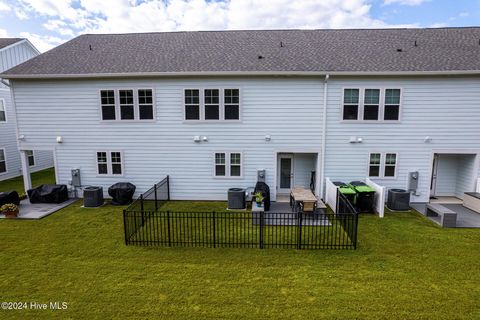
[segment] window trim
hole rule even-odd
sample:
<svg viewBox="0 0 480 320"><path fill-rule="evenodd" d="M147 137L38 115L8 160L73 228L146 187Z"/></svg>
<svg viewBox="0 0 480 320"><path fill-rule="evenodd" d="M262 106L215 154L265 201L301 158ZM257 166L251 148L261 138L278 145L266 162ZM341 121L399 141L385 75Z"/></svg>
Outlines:
<svg viewBox="0 0 480 320"><path fill-rule="evenodd" d="M7 157L6 148L0 148L1 151L3 151L5 166L5 172L0 172L0 175L4 175L8 174L9 170L8 169Z"/></svg>
<svg viewBox="0 0 480 320"><path fill-rule="evenodd" d="M6 100L4 98L0 98L0 100L3 104L4 111L5 117L5 121L0 121L0 124L3 124L8 123L8 118L7 111Z"/></svg>
<svg viewBox="0 0 480 320"><path fill-rule="evenodd" d="M368 152L367 161L367 172L366 176L371 179L380 179L384 180L389 179L397 179L398 165L399 156L398 152L382 151L377 151L373 150L375 151L370 151ZM371 154L380 154L380 161L379 176L371 176L369 175L370 169L370 160ZM385 176L386 158L386 154L395 154L395 161L396 159L395 165L394 176Z"/></svg>
<svg viewBox="0 0 480 320"><path fill-rule="evenodd" d="M242 122L242 88L239 86L223 86L207 85L209 86L187 87L182 87L182 103L183 123L191 124L204 123L238 123ZM219 112L220 120L205 120L205 108L204 91L211 89L219 89ZM238 89L239 93L239 119L225 119L225 89ZM186 119L185 100L185 90L199 90L199 96L200 120Z"/></svg>
<svg viewBox="0 0 480 320"><path fill-rule="evenodd" d="M222 150L217 150L219 151L214 151L212 154L212 160L213 166L212 177L215 179L243 179L244 177L244 156L242 151L238 151L234 150L230 151ZM225 153L225 176L218 176L217 177L215 168L216 166L216 161L215 154L217 154L218 153ZM231 154L240 154L240 176L231 176Z"/></svg>
<svg viewBox="0 0 480 320"><path fill-rule="evenodd" d="M125 174L125 161L124 154L122 150L108 149L105 149L101 150L95 150L94 155L95 166L96 176L99 177L123 177ZM112 160L111 153L113 152L119 152L121 157L121 167L122 173L120 174L113 174L112 171ZM98 155L96 154L100 152L106 152L107 154L107 174L103 174L99 173L98 164Z"/></svg>
<svg viewBox="0 0 480 320"><path fill-rule="evenodd" d="M373 85L371 86L366 85L362 86L346 86L342 87L340 106L341 110L340 115L340 123L358 123L377 124L381 123L388 124L392 124L401 123L402 119L403 100L403 96L404 88L400 86L379 86ZM379 120L364 120L365 92L366 89L380 89ZM385 104L385 95L386 89L400 89L400 94L399 115L398 120L384 120ZM359 97L358 116L357 120L352 120L344 119L344 101L345 89L359 89Z"/></svg>
<svg viewBox="0 0 480 320"><path fill-rule="evenodd" d="M125 87L106 87L98 89L98 100L100 123L125 123L148 122L157 122L156 109L156 99L155 88L148 86L143 86ZM119 91L121 90L133 90L134 114L134 119L122 120L120 110L120 98ZM140 112L139 105L138 90L152 90L152 99L153 115L153 119L140 119ZM105 90L114 90L115 108L115 120L104 120L102 116L102 110L101 91Z"/></svg>
<svg viewBox="0 0 480 320"><path fill-rule="evenodd" d="M33 152L32 153L32 155L31 155L33 159L34 164L32 165L31 166L28 158L31 156L27 155L27 160L30 168L31 167L35 167L36 165L35 151L33 150L25 150L25 154L26 153L29 151Z"/></svg>

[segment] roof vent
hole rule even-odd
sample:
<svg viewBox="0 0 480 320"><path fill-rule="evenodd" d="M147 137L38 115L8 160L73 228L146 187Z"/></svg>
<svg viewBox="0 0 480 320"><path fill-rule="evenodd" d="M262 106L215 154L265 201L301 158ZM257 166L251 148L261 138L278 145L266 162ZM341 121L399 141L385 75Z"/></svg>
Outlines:
<svg viewBox="0 0 480 320"><path fill-rule="evenodd" d="M260 55L259 54L258 59L261 59L259 60L266 58L264 56Z"/></svg>
<svg viewBox="0 0 480 320"><path fill-rule="evenodd" d="M89 45L89 50L92 51L92 47L93 46Z"/></svg>
<svg viewBox="0 0 480 320"><path fill-rule="evenodd" d="M283 41L280 42L280 47L284 47L285 46Z"/></svg>
<svg viewBox="0 0 480 320"><path fill-rule="evenodd" d="M417 41L416 39L414 42L414 46L417 47L418 46Z"/></svg>
<svg viewBox="0 0 480 320"><path fill-rule="evenodd" d="M399 52L403 52L403 49L399 48L397 48L396 51Z"/></svg>

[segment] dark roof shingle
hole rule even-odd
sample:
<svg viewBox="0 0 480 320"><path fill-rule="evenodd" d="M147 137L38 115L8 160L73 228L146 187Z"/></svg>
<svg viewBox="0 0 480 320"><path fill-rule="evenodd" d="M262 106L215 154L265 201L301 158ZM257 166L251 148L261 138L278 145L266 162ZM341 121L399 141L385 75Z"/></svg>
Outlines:
<svg viewBox="0 0 480 320"><path fill-rule="evenodd" d="M2 49L15 43L21 41L25 39L20 38L0 38L0 49Z"/></svg>
<svg viewBox="0 0 480 320"><path fill-rule="evenodd" d="M91 34L83 35L9 70L5 74L15 77L29 76L96 75L155 73L239 72L393 72L480 71L480 27L463 28L405 29L313 30L211 31L126 34Z"/></svg>

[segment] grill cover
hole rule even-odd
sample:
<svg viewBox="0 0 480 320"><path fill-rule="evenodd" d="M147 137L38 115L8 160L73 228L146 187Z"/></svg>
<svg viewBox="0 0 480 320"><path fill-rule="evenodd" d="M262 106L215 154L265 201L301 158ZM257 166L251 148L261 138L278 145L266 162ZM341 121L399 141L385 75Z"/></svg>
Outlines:
<svg viewBox="0 0 480 320"><path fill-rule="evenodd" d="M20 199L18 193L15 191L12 191L8 192L1 192L0 195L0 207L4 205L5 204L14 204L18 206L20 203Z"/></svg>
<svg viewBox="0 0 480 320"><path fill-rule="evenodd" d="M109 187L108 192L108 193L112 198L112 204L115 205L125 205L131 202L136 189L136 186L131 183L127 182L119 182Z"/></svg>
<svg viewBox="0 0 480 320"><path fill-rule="evenodd" d="M69 199L68 194L67 185L51 185L45 184L36 188L28 190L27 193L31 203L61 203L66 201Z"/></svg>
<svg viewBox="0 0 480 320"><path fill-rule="evenodd" d="M266 183L262 182L257 182L256 184L254 193L261 192L263 197L264 197L264 209L265 211L269 211L270 207L270 191L269 187Z"/></svg>

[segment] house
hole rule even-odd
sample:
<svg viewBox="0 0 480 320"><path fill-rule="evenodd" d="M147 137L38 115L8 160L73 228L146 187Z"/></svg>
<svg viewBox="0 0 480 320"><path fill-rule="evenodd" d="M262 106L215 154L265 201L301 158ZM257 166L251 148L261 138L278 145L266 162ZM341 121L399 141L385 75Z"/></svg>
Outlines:
<svg viewBox="0 0 480 320"><path fill-rule="evenodd" d="M0 181L21 175L22 174L20 156L17 144L16 115L11 98L10 88L2 82L0 84ZM19 64L39 54L38 50L26 39L14 38L0 38L0 73ZM51 151L41 151L25 150L30 171L33 172L53 167L53 155Z"/></svg>
<svg viewBox="0 0 480 320"><path fill-rule="evenodd" d="M51 150L55 154L58 183L69 183L72 169L80 169L82 185L108 186L119 181L131 181L141 193L169 174L171 178L171 194L174 199L223 200L229 187L252 187L257 180L257 171L263 169L274 200L286 194L292 186L312 187L317 195L323 196L325 179L348 181L368 178L388 188L406 188L411 173L418 173L418 185L412 193L412 202L427 202L434 195L462 196L464 191L473 191L479 173L480 131L480 28L465 28L344 30L293 30L190 32L83 35L5 72L1 76L9 80L15 101L21 150Z"/></svg>

